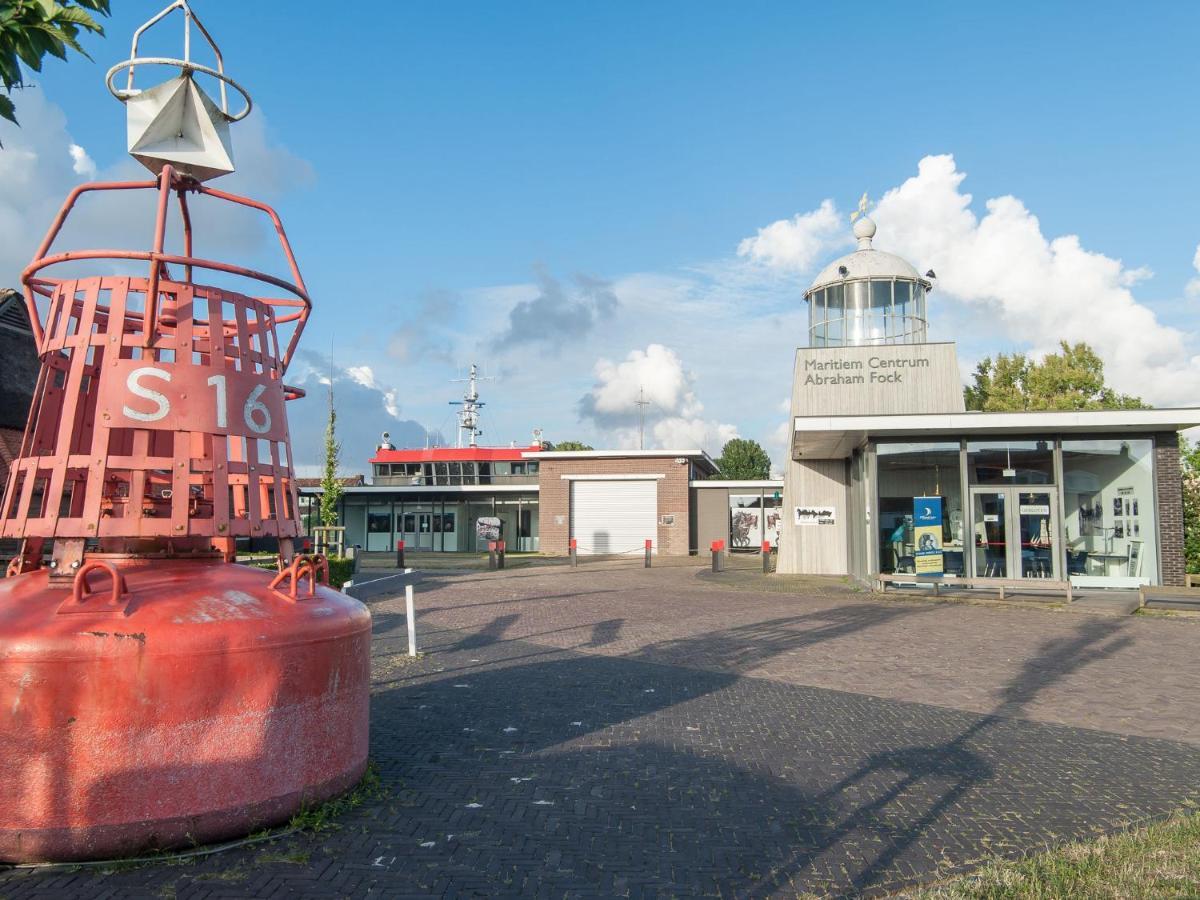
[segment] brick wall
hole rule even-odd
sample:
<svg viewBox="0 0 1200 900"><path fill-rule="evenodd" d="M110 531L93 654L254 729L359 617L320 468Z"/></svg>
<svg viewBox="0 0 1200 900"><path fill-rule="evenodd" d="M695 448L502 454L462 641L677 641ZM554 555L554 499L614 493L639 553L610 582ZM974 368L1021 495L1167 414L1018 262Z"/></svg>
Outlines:
<svg viewBox="0 0 1200 900"><path fill-rule="evenodd" d="M677 556L689 553L689 464L675 462L673 457L657 458L617 458L541 459L539 475L539 547L542 553L565 556L569 551L569 514L570 482L563 475L629 474L666 476L658 481L657 509L658 517L656 550L659 554ZM673 525L662 525L662 516L674 515Z"/></svg>
<svg viewBox="0 0 1200 900"><path fill-rule="evenodd" d="M1155 465L1159 544L1162 584L1170 586L1185 586L1185 565L1181 474L1178 435L1172 432L1155 434Z"/></svg>

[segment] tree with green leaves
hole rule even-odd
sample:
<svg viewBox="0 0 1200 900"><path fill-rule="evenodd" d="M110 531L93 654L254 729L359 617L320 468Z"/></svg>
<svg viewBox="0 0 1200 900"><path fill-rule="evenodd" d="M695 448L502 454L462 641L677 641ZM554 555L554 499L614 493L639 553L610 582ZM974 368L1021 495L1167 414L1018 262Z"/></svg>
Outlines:
<svg viewBox="0 0 1200 900"><path fill-rule="evenodd" d="M977 365L973 382L963 390L967 410L995 412L1002 411L1128 409L1139 409L1147 406L1140 398L1119 393L1105 383L1103 361L1089 345L1081 342L1071 345L1062 340L1059 352L1049 354L1038 362L1021 353L1000 354L994 359L986 357Z"/></svg>
<svg viewBox="0 0 1200 900"><path fill-rule="evenodd" d="M594 449L592 446L582 442L571 440L567 440L551 445L548 449L556 451L590 451Z"/></svg>
<svg viewBox="0 0 1200 900"><path fill-rule="evenodd" d="M763 480L769 478L771 462L768 455L758 442L750 439L733 438L724 445L721 456L716 461L720 478L730 480Z"/></svg>
<svg viewBox="0 0 1200 900"><path fill-rule="evenodd" d="M336 415L331 382L328 394L328 420L325 435L323 476L321 482L322 493L320 503L320 517L322 526L336 526L338 522L338 503L343 493L343 486L338 477L341 445L336 438Z"/></svg>
<svg viewBox="0 0 1200 900"><path fill-rule="evenodd" d="M1200 574L1200 443L1190 444L1185 440L1181 440L1181 458L1186 569L1189 573Z"/></svg>
<svg viewBox="0 0 1200 900"><path fill-rule="evenodd" d="M110 0L0 0L0 85L4 89L0 96L0 116L18 125L11 93L25 86L21 63L34 72L40 72L43 60L47 54L66 61L68 49L91 59L78 41L82 31L103 35L105 31L92 15L109 16Z"/></svg>

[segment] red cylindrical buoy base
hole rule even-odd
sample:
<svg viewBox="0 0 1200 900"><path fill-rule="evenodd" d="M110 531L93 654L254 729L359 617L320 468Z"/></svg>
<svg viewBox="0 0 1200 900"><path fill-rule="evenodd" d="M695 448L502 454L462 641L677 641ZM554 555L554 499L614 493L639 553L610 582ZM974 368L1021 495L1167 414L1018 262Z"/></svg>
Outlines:
<svg viewBox="0 0 1200 900"><path fill-rule="evenodd" d="M359 601L321 585L312 597L293 600L269 588L273 573L218 561L118 561L127 592L111 607L107 575L91 573L97 593L73 604L71 591L49 586L45 569L0 581L0 755L6 772L0 782L0 860L16 862L107 858L231 837L286 820L305 803L321 802L353 786L368 762L371 615Z"/></svg>

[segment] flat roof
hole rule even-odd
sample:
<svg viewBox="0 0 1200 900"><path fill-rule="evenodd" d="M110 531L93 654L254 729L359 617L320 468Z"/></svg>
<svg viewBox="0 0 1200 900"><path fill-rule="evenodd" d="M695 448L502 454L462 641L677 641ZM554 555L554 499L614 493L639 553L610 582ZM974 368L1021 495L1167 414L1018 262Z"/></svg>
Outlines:
<svg viewBox="0 0 1200 900"><path fill-rule="evenodd" d="M716 464L711 456L702 450L544 450L526 453L527 458L536 458L540 460L689 460L699 463L710 472L716 472Z"/></svg>
<svg viewBox="0 0 1200 900"><path fill-rule="evenodd" d="M696 488L726 488L730 489L751 488L769 488L778 489L783 487L784 479L737 480L705 479L703 480L693 480L689 482L689 487Z"/></svg>
<svg viewBox="0 0 1200 900"><path fill-rule="evenodd" d="M932 434L951 436L1028 433L1068 434L1073 433L1146 433L1183 430L1200 425L1200 407L1133 410L1040 411L834 416L795 416L793 454L797 458L844 458L869 438L896 437L927 437Z"/></svg>
<svg viewBox="0 0 1200 900"><path fill-rule="evenodd" d="M369 461L373 464L448 461L521 461L526 454L541 455L535 448L527 447L476 447L454 448L455 447L379 449Z"/></svg>
<svg viewBox="0 0 1200 900"><path fill-rule="evenodd" d="M342 495L392 493L416 494L439 493L516 493L520 492L537 493L540 488L537 482L522 484L464 485L365 485L344 487ZM324 492L318 487L299 487L299 494L318 494Z"/></svg>
<svg viewBox="0 0 1200 900"><path fill-rule="evenodd" d="M678 457L711 459L705 451L696 449L684 450L665 450L597 450L575 451L529 451L526 456L542 459L577 459L600 458L657 458Z"/></svg>

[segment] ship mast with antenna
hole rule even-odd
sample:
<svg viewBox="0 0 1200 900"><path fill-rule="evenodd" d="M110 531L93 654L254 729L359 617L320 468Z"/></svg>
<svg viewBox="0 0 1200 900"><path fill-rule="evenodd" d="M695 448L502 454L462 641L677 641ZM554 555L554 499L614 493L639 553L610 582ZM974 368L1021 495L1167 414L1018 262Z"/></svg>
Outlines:
<svg viewBox="0 0 1200 900"><path fill-rule="evenodd" d="M449 401L450 405L460 406L457 416L459 423L457 429L456 448L464 448L464 434L468 440L466 446L473 448L477 446L477 439L483 432L479 427L480 409L486 404L479 400L478 384L479 380L493 380L487 376L479 376L477 364L471 363L468 379L456 379L457 382L467 381L468 387L461 401Z"/></svg>

